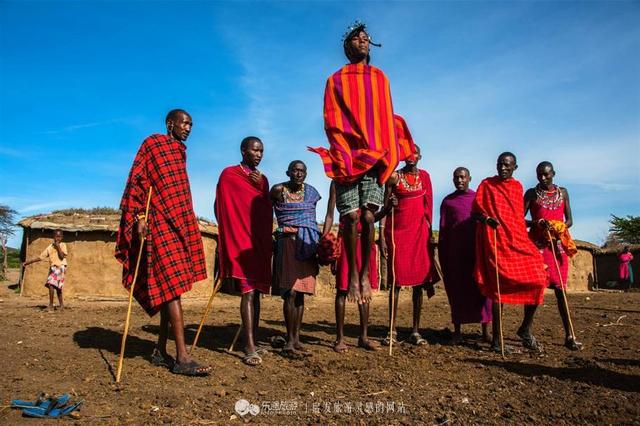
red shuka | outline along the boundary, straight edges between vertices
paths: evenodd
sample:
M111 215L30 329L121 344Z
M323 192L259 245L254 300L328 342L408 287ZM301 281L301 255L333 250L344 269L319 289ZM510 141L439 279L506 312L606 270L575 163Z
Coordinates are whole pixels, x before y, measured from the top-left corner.
M132 282L139 249L139 240L133 236L137 214L144 214L150 185L153 189L148 219L149 234L146 240L137 282L134 289L134 297L151 317L158 312L162 304L173 299L190 290L193 283L207 278L203 243L193 208L189 182L186 169L186 145L166 135L155 134L144 140L136 156L128 178L120 206L122 214L117 236L115 257L123 266L123 285L128 289Z
M380 183L385 183L400 162L415 152L408 128L401 117L394 115L389 83L388 79L380 69L366 64L349 64L344 66L329 78L326 85L324 99L324 114L325 130L331 148L309 148L309 150L320 155L323 162L326 175L337 182L346 184L357 180L375 166L378 170Z
M494 249L494 231L490 226L482 224L476 227L476 260L474 274L476 280L483 295L501 303L516 304L541 304L547 280L543 258L528 236L524 216L523 188L519 181L512 178L504 180L496 176L483 180L478 188L472 208L473 213L496 218L500 224L497 229L497 245L499 280L501 296L498 300L496 281L496 267Z
M271 278L272 237L273 223L272 205L269 195L269 185L266 176L262 175L262 180L258 186L250 180L247 171L240 165L226 167L220 176L216 191L216 199L214 208L219 228L219 257L221 278L235 278L239 280L241 291L254 289L264 293L269 293Z
M420 285L428 282L431 275L432 263L432 257L428 246L430 239L432 221L433 203L432 185L429 174L424 170L419 170L418 174L421 184L419 188L406 188L400 178L394 192L398 199L398 205L394 210L393 215L387 215L384 228L385 238L388 249L388 282L393 283L392 270L393 261L395 265L396 286L411 286ZM393 259L393 243L395 243L395 251L397 259ZM393 241L391 234L392 228L394 232Z

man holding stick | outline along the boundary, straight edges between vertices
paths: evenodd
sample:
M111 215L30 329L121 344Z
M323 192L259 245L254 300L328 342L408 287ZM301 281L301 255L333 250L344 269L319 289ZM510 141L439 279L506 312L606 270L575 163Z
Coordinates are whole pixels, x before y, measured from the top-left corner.
M211 368L195 362L188 354L185 343L181 295L191 289L193 284L207 278L203 244L192 202L189 182L186 169L186 142L192 127L192 119L185 110L176 109L169 112L166 118L167 135L153 134L144 140L134 160L120 205L122 216L117 236L115 257L123 266L123 283L126 288L134 285L133 296L151 317L160 311L160 330L157 345L151 357L152 364L170 368L173 373L191 376L210 374ZM166 347L170 324L176 346L176 360L167 353ZM136 282L134 284L135 267L141 244L144 244ZM150 197L148 216L145 207Z
M492 350L502 352L503 344L502 340L501 305L505 303L525 305L523 322L517 332L525 348L536 351L541 351L542 347L536 340L531 331L536 306L542 303L547 280L544 263L541 255L528 236L524 216L523 189L521 183L512 177L518 165L514 153L504 152L498 157L497 164L498 175L484 179L478 187L472 210L474 217L483 224L476 228L475 256L476 260L474 275L482 294L493 300L493 337Z

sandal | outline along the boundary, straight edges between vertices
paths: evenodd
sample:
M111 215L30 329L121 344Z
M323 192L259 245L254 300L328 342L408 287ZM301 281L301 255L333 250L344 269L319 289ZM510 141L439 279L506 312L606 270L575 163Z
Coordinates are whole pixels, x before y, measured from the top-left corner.
M397 337L397 333L395 332L392 333L388 333L386 337L382 340L382 344L385 346L390 346L392 340L393 338L393 344L397 346L398 342L396 338Z
M525 348L538 353L542 353L543 349L542 344L540 344L534 336L530 333L520 332L520 331L516 334L522 339L522 343Z
M522 353L520 351L509 345L504 345L504 354L506 355L510 355ZM495 344L494 342L491 346L490 351L493 352L500 354L503 352L499 343Z
M287 348L281 350L280 354L284 357L291 360L300 360L304 358L305 356L301 353L293 349Z
M583 349L583 344L580 342L576 341L574 337L570 337L565 339L565 341L564 346L569 349L575 351L579 351Z
M36 409L47 413L53 409L58 408L64 406L68 402L70 398L69 394L64 394L58 397L46 397L44 393L42 393L37 397L36 401L12 400L10 403L11 408L23 408Z
M335 343L334 341L333 350L337 353L342 354L348 351L349 350L348 345L347 346L344 342L340 342L336 341Z
M205 376L209 375L211 371L211 367L202 365L193 360L185 363L175 363L171 370L175 374L183 375L188 376Z
M245 355L243 358L243 363L249 366L257 366L261 364L262 364L262 359L258 353L259 352L255 351Z
M175 364L175 360L168 354L162 354L156 347L151 355L150 360L152 365L160 367L164 367L169 369L173 368Z
M416 332L417 333L412 333L409 339L409 342L416 346L423 346L428 345L428 343L420 334Z
M74 404L66 405L57 408L53 408L44 412L36 407L30 408L26 408L22 411L24 416L40 418L57 418L71 414L74 411L81 406L84 401L81 401Z
M270 343L273 348L283 348L286 344L286 339L282 336L276 335L278 336L272 336L270 340Z

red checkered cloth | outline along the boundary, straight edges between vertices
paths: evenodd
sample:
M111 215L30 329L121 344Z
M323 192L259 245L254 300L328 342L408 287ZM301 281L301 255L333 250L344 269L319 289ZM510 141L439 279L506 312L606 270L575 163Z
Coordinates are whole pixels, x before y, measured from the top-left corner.
M140 242L133 235L137 214L144 214L149 188L153 186L148 222L149 233L146 240L137 281L134 290L134 297L151 317L160 310L162 304L173 299L190 290L193 283L207 278L203 243L193 208L189 182L186 169L186 145L166 135L154 134L144 140L134 160L120 205L122 216L117 236L115 257L123 266L123 285L128 289L132 283Z
M487 225L480 224L476 229L476 259L474 275L482 294L494 300L509 304L541 304L543 299L544 289L547 285L547 278L543 258L528 236L525 222L522 184L513 178L504 180L495 176L486 179L479 185L472 208L473 213L495 218L501 223L497 230L497 244L499 279L501 297L498 299L496 280L496 265L494 251L494 230Z

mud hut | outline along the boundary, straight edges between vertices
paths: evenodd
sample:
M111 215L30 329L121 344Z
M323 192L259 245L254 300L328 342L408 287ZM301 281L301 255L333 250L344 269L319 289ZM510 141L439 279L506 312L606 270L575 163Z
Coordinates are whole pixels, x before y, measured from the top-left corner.
M619 264L618 255L621 253L624 246L618 247L611 247L600 249L596 255L596 260L598 275L598 283L601 288L619 288ZM635 283L636 287L639 279L638 275L640 272L640 245L629 245L631 252L634 257L631 263L631 267L633 271Z
M595 255L599 248L595 245L591 243L579 240L575 240L578 251L578 253L570 259L567 288L569 292L584 292L592 290L596 287L597 275L597 270L595 260Z
M64 230L64 240L69 251L68 258L69 265L65 282L65 296L99 298L126 297L127 293L121 284L122 268L114 257L116 235L120 218L119 214L99 214L67 212L39 215L26 218L18 223L23 229L21 252L21 260L36 258L52 242L54 230L59 229ZM201 297L209 295L213 281L213 263L217 240L217 227L209 222L200 219L199 224L202 235L207 263L208 278L195 284L193 290L184 297ZM28 266L23 272L21 283L21 296L45 296L48 292L44 285L48 270L48 263L43 261Z

